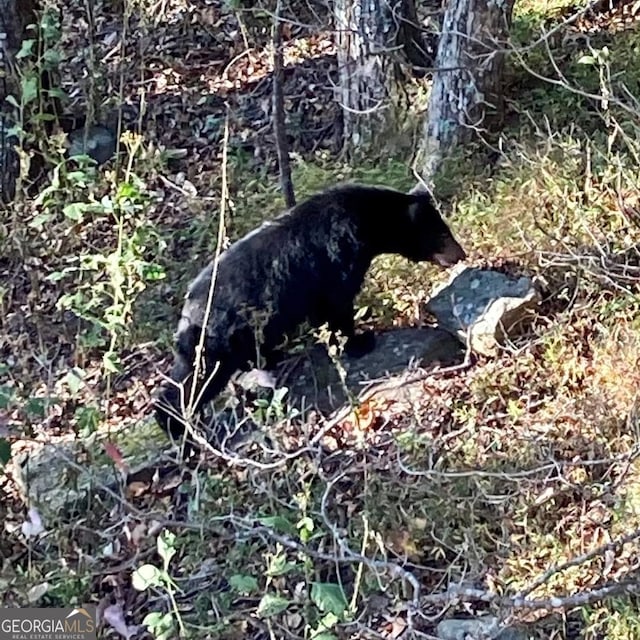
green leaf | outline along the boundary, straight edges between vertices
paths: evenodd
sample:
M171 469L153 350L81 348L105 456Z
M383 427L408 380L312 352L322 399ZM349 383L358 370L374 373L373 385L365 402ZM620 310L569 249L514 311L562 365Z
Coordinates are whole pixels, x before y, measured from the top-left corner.
M281 553L272 557L266 571L266 575L272 577L282 576L296 569L297 567L296 563L287 562L286 556Z
M325 633L334 628L336 624L340 621L338 617L334 613L329 612L322 617L318 622L317 631L325 632Z
M119 373L119 360L118 355L114 352L110 351L103 354L103 366L106 372L111 373Z
M27 39L22 41L22 44L20 49L16 55L16 59L21 59L25 58L29 56L33 53L36 43L36 39Z
M142 622L152 633L155 639L156 640L160 640L166 638L176 637L174 626L175 626L174 616L171 612L164 613L160 612L151 612L145 616Z
M15 393L14 389L10 387L6 386L0 386L0 409L7 409L13 401Z
M131 183L126 182L119 185L119 186L116 198L119 203L123 199L135 199L139 194L139 190Z
M36 78L23 78L21 89L22 89L22 102L24 106L28 104L37 98L38 92L38 82Z
M304 543L308 542L311 538L312 534L314 530L314 524L313 520L309 516L305 516L297 523L297 527L300 533L300 538Z
M96 432L103 417L102 413L95 407L88 406L80 407L75 411L74 416L76 419L79 431L83 435L89 435Z
M40 114L34 114L33 118L35 118L37 122L51 122L55 120L56 120L56 116L52 114L42 113L38 113Z
M69 181L77 185L82 186L86 186L88 178L87 171L83 170L75 170L73 171L69 171L66 176Z
M42 58L44 62L48 69L55 69L60 64L61 58L60 53L56 50L51 48L44 51Z
M326 631L319 631L315 632L312 632L311 637L312 640L338 640L337 636L330 632Z
M46 280L53 282L57 282L67 277L71 273L78 270L77 268L71 267L70 268L66 268L61 271L57 271L53 272L46 277Z
M300 529L305 529L311 532L314 530L314 524L313 520L309 517L305 515L297 524L297 528Z
M593 56L588 55L584 55L578 60L578 64L593 65L596 63L596 58Z
M312 584L311 595L311 600L321 612L331 613L338 617L342 616L346 610L348 605L343 591L340 585L333 583L316 583Z
M8 463L11 458L11 444L4 438L0 438L0 467L4 466Z
M16 98L12 95L9 95L4 99L15 108L19 108L19 104Z
M150 587L157 587L163 584L164 573L157 567L151 564L144 564L132 573L132 584L135 589L142 592Z
M277 531L291 535L296 535L296 529L290 521L281 516L266 516L258 518L258 521L262 524Z
M290 602L288 599L282 597L269 594L265 594L260 602L256 612L259 617L264 618L270 617L278 614L285 610L289 606Z
M256 578L248 575L237 574L230 576L228 582L232 589L238 593L248 595L257 592L259 586Z
M174 533L167 530L163 530L157 539L157 547L158 553L164 562L165 571L167 570L171 559L176 553L175 545L176 537Z
M164 614L161 612L151 612L144 617L143 621L143 625L151 629L156 629L163 619L166 614Z
M29 416L33 417L42 418L46 415L46 410L47 404L45 400L46 399L33 397L28 399L25 403L24 408L25 413Z
M46 212L42 212L34 217L32 221L29 224L30 227L35 229L39 231L43 230L46 223L48 223L51 219L53 217L51 213Z
M110 196L106 195L101 199L100 204L105 213L112 213L114 210L114 204Z
M77 202L66 205L63 208L63 214L69 219L78 222L83 219L84 215L88 208L86 204Z
M284 386L278 388L274 390L272 401L272 404L281 404L288 392L288 387Z
M49 88L48 92L51 97L57 98L62 100L68 97L65 91L57 87L55 87L50 89Z
M151 282L161 280L166 277L166 273L163 267L159 265L153 264L148 264L143 267L142 274L143 278L147 281Z
M73 367L66 375L63 379L63 383L65 383L68 387L70 392L74 395L78 393L85 385L84 379L86 375L84 371L77 367Z

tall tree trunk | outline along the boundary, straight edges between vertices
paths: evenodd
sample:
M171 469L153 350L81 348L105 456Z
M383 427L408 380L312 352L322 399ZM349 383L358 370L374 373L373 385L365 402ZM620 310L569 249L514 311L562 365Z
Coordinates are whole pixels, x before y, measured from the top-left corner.
M15 185L19 170L19 160L14 148L17 143L17 138L8 134L10 130L18 121L18 117L13 108L6 100L7 96L19 97L20 88L19 80L15 71L15 57L26 35L26 27L30 24L36 23L36 0L0 0L0 202L10 202L15 194Z
M381 0L335 0L334 9L338 64L340 80L337 99L343 110L343 140L347 150L366 145L371 141L374 132L384 126L385 116L385 101L387 96L388 62L384 55L388 39L388 33L393 27L391 12L385 10Z
M393 122L388 121L394 96L393 77L393 65L399 61L408 62L416 68L431 65L428 46L418 23L414 0L334 0L334 16L340 84L335 94L343 110L343 142L347 151L369 145L371 141L383 134Z
M484 133L494 128L502 113L503 103L501 88L505 54L500 49L504 49L511 21L514 1L492 2L485 0L450 0L445 13L436 59L436 68L422 144L420 151L418 170L425 181L430 182L446 156L454 147L471 140L476 133Z

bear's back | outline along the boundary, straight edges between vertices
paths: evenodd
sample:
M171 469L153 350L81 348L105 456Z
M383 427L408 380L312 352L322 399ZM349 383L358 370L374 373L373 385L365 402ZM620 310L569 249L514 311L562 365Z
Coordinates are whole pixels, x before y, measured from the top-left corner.
M274 219L267 221L238 240L219 256L215 288L208 324L212 333L220 333L221 340L227 331L246 322L247 310L261 314L277 312L274 321L289 326L300 322L314 307L319 299L328 296L350 297L356 293L373 256L361 233L363 224L375 226L387 218L404 194L383 188L346 185L319 193ZM194 324L202 325L213 272L213 261L191 282L182 313Z

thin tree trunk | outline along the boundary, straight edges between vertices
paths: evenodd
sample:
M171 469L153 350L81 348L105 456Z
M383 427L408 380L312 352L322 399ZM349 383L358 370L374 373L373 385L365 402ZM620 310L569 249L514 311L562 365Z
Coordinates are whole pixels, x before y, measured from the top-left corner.
M438 41L432 38L427 38L420 25L414 0L401 0L396 9L399 13L397 19L399 23L398 27L397 42L402 45L405 58L415 71L420 71L433 65L435 56L435 46L433 40Z
M15 55L19 49L24 38L26 26L30 24L36 23L36 12L37 4L36 0L0 0L0 34L4 34L3 38L6 43L6 48L11 55Z
M288 140L287 138L284 100L283 75L282 23L281 19L282 7L282 0L278 0L276 8L273 40L274 52L273 89L273 120L274 134L277 152L281 186L287 208L293 208L296 203L291 173Z
M420 152L418 170L424 180L430 182L444 159L453 148L470 140L478 133L486 133L496 126L502 112L503 102L501 88L505 54L499 49L504 48L510 25L514 1L492 2L485 0L450 0L446 10L436 58L436 72L431 93L422 146Z

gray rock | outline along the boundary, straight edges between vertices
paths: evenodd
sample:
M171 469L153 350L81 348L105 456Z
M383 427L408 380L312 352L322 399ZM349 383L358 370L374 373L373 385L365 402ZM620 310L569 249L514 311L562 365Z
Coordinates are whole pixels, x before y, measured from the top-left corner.
M10 461L9 466L24 503L47 512L41 514L47 524L64 509L65 505L72 503L83 490L78 491L77 484L66 460L75 458L73 446L69 444L58 445L44 445L36 442L30 449L29 454L21 453L17 455Z
M531 636L524 630L511 627L502 628L494 640L529 640Z
M268 437L268 430L261 429L245 412L246 401L252 402L257 398L267 402L274 402L279 409L273 415L293 416L298 420L314 422L323 416L334 420L350 413L354 403L372 398L406 403L411 406L424 401L423 379L429 370L462 362L464 358L464 350L456 338L444 330L431 327L393 329L376 335L375 347L371 352L359 358L353 358L343 354L337 362L332 360L323 345L317 344L298 355L287 357L274 371L254 370L238 375L231 384L232 393L222 399L214 413L206 412L205 422L209 424L209 435L224 451L237 451L248 442L254 442L257 431L261 433L260 438Z
M376 345L371 352L359 358L351 358L345 355L340 358L338 366L343 368L344 384L341 380L339 368L331 361L324 346L318 345L302 355L289 359L278 368L276 385L289 387L288 401L290 405L298 408L315 409L326 415L342 407L351 399L374 394L376 390L392 386L412 371L431 369L435 366L444 366L461 362L464 355L460 343L446 331L431 327L393 329L376 335ZM412 389L411 385L403 385L403 393L409 393Z
M469 339L471 350L484 355L495 355L507 337L514 335L515 330L522 321L539 303L539 295L531 278L527 277L514 278L498 271L462 266L454 269L449 282L436 291L426 305L426 309L436 317L440 326L456 335L465 345Z
M521 631L510 627L501 627L500 622L497 617L487 615L471 619L451 619L445 620L439 623L436 630L437 636L441 640L527 640L527 634Z
M92 454L90 461L83 449L71 440L57 443L34 441L29 443L28 450L17 454L11 459L7 467L15 481L21 498L25 504L38 510L46 528L69 517L73 513L83 513L94 500L100 499L113 500L110 496L104 494L104 487L119 493L119 486L123 479L105 453L102 444L94 442L91 446ZM158 459L165 444L164 436L156 424L141 424L116 443L126 458L132 474L139 468L148 468L151 462Z
M490 616L483 616L475 619L450 619L442 621L437 626L436 633L441 640L494 640L499 630L499 623L496 617Z

